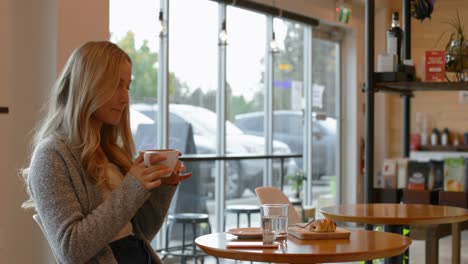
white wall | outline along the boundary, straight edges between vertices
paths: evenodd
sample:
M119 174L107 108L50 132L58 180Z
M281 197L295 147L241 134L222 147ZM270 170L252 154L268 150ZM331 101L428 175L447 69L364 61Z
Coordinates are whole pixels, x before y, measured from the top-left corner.
M342 64L341 68L342 72L342 118L341 122L342 126L342 135L341 139L342 145L342 158L341 162L342 166L341 172L342 174L340 186L340 202L353 203L362 201L363 180L360 173L360 159L359 146L362 135L362 126L358 125L363 123L361 107L363 100L363 96L361 90L364 74L364 68L357 65L363 65L364 59L364 28L355 26L346 30L346 35L342 43ZM364 10L353 10L353 16L352 20L354 25L359 25L363 22L362 15Z
M51 263L47 245L39 229L32 220L33 212L20 209L20 205L26 198L25 189L16 171L25 165L30 152L31 131L40 117L39 111L52 84L70 52L84 41L107 38L109 34L108 25L108 2L88 0L74 1L39 0L1 0L0 5L0 33L2 37L0 44L0 105L10 107L9 115L0 114L0 184L0 263Z
M7 1L0 1L0 35L2 38L0 49L0 106L11 106L11 89L13 80L11 63L13 62L11 51L13 44L12 38L13 34L12 25L12 3ZM7 219L5 216L10 213L6 200L8 196L6 185L11 171L9 164L11 164L13 159L10 155L6 155L8 150L11 149L12 130L10 129L11 125L11 115L0 114L0 200L0 211L2 212L0 215L0 262L4 263L3 258L5 253L6 241L6 235Z

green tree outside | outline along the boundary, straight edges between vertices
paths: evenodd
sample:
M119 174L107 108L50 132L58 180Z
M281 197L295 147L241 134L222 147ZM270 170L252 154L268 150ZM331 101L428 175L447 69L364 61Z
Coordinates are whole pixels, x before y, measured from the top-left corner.
M129 31L117 44L128 53L133 63L133 72L130 96L133 103L141 102L150 103L157 103L158 67L158 53L152 52L149 48L147 40L144 40L142 46L137 48L135 44L135 36L133 32ZM215 111L216 107L216 91L203 92L200 86L194 89L187 84L181 81L172 71L169 75L169 93L171 103L197 105ZM250 111L258 110L255 102L247 102L243 96L233 96L231 88L227 84L227 97L233 100L235 108L228 113L227 119L232 120L236 114L243 113Z
M285 50L274 55L273 63L274 61L273 79L277 81L296 81L303 82L303 52L304 32L303 27L296 23L285 21L287 28L286 39L285 37L284 44ZM274 87L273 107L275 110L282 109L292 109L291 100L292 102L292 89L286 89L278 87ZM291 65L291 68L284 69L279 65Z
M139 102L147 100L152 100L156 101L157 95L158 74L157 71L158 54L149 49L147 40L144 41L141 47L137 49L135 45L135 37L133 32L129 31L124 38L117 43L120 47L128 53L132 61L132 79L130 95L132 101L137 101Z

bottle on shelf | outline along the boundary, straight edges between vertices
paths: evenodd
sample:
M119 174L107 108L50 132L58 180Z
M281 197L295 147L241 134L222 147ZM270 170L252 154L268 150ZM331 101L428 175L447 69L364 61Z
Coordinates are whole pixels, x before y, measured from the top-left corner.
M428 139L428 118L427 114L423 114L422 116L421 129L420 134L421 132L421 145L424 146L428 145L429 144Z
M419 150L419 149L421 145L421 114L420 112L416 112L415 117L415 125L413 128L413 130L410 136L410 149L413 150Z
M442 132L441 139L441 145L443 146L447 146L449 143L449 132L448 128L444 128Z
M433 128L431 136L431 145L433 146L437 146L438 144L439 138L438 140L439 136L439 130L437 128Z
M453 146L458 146L460 145L458 137L458 133L456 132L454 132L453 135Z
M398 65L402 64L401 51L403 32L401 28L400 29L399 18L399 13L395 11L392 15L392 24L391 28L387 31L387 53L390 54L396 55L396 60Z

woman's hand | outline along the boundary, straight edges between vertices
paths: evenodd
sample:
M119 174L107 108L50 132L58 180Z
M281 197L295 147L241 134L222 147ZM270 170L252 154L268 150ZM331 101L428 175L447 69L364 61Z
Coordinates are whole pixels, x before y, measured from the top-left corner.
M170 173L172 170L166 166L162 165L154 165L147 168L144 163L143 153L141 151L140 154L132 166L129 171L130 175L134 176L143 186L148 192L158 187L163 183L161 179L169 179L167 178L161 178L161 176ZM165 157L156 155L151 156L151 163L153 164L165 160ZM170 178L172 178L172 174Z
M170 177L162 178L161 179L163 184L170 185L176 185L180 182L185 180L191 177L192 175L192 173L190 172L186 173L182 173L185 169L185 167L181 161L179 160L178 160L174 170Z

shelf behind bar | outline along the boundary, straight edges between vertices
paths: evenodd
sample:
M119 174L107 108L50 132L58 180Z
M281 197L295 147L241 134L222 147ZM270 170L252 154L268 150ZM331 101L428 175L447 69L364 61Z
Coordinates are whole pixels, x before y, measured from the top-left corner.
M454 151L467 152L468 150L468 145L461 145L455 146L451 145L447 146L436 145L438 146L427 145L423 145L421 146L420 146L419 150L424 151Z
M398 93L408 95L412 95L413 92L422 91L468 91L468 83L462 82L380 82L375 85L376 91L389 92Z

